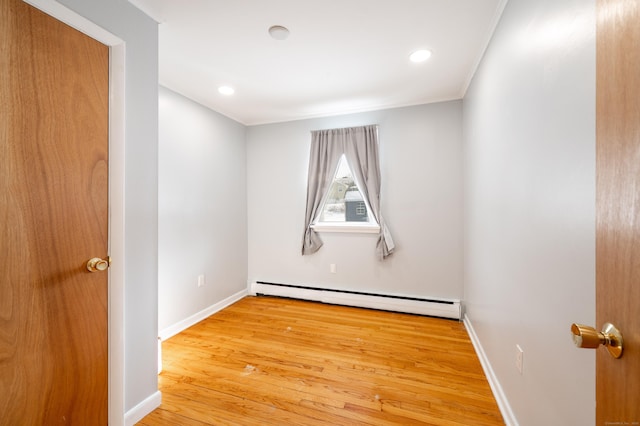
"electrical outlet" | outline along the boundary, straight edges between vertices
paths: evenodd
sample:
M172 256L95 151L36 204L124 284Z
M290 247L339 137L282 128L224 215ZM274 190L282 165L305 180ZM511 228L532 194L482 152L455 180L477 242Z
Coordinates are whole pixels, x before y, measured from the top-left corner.
M524 353L522 349L519 345L516 345L516 367L521 375L523 374L523 353Z
M198 288L204 286L205 282L205 276L206 275L202 274L198 276L198 280L197 284Z

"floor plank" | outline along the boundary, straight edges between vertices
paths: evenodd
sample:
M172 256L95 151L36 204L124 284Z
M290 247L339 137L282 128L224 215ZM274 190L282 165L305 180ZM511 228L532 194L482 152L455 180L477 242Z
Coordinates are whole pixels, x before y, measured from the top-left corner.
M455 321L403 314L268 297L248 297L217 313L163 343L163 371L160 376L161 406L137 424L144 426L167 425L201 426L206 425L399 425L478 426L505 425L463 325Z

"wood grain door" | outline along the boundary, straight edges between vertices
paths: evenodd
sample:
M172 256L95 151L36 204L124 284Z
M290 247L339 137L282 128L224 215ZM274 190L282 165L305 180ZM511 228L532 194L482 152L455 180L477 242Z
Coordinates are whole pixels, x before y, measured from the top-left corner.
M108 228L108 134L109 49L103 45L19 0L0 0L0 425L106 425L108 416L107 272L90 273L86 268L87 259L107 256Z
M624 351L620 359L614 359L603 349L597 350L596 367L597 425L640 425L640 0L597 0L597 92L596 96L597 170L596 301L596 320L599 328L606 322L613 323L623 333Z

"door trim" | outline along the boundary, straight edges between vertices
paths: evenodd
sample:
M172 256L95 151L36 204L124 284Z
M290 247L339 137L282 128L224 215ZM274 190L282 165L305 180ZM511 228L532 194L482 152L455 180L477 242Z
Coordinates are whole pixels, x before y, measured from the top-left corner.
M125 130L125 42L113 34L54 0L22 0L27 3L104 44L110 47L109 91L109 232L108 243L112 264L109 270L108 285L108 392L108 401L109 425L120 426L124 425L125 408L124 403L124 353L124 289L125 277L124 232Z

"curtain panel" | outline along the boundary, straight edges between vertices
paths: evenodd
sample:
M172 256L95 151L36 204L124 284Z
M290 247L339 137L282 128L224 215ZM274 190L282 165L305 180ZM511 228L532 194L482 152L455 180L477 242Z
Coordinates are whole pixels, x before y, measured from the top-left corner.
M309 255L319 250L323 243L319 235L311 226L314 219L318 216L324 198L332 182L340 158L344 154L353 174L356 183L371 209L372 214L381 228L376 246L376 251L380 258L384 259L393 253L395 247L390 233L381 214L380 199L381 178L380 174L377 129L376 125L349 128L312 131L308 178L307 202L305 217L305 227L302 248L302 255Z

